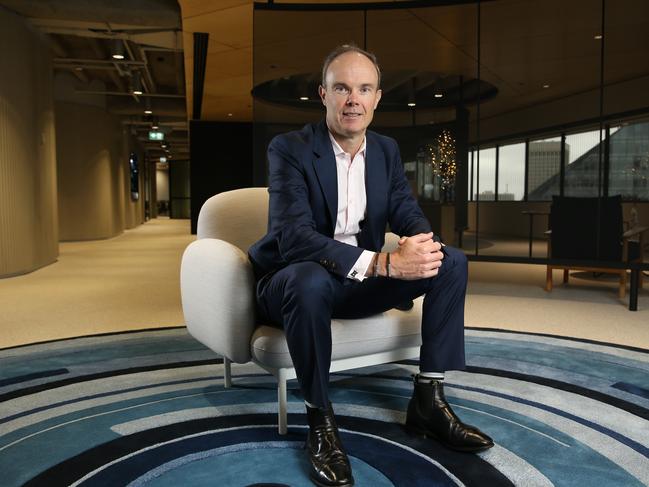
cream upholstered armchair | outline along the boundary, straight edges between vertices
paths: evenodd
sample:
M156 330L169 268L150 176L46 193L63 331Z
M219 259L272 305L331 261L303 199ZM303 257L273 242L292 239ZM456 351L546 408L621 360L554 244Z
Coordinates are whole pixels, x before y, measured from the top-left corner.
M203 205L198 218L197 239L188 246L183 255L181 267L181 291L183 311L189 334L224 358L224 386L231 387L231 363L245 363L252 361L275 376L278 382L278 424L280 435L287 432L287 381L296 377L283 331L279 328L259 322L255 314L254 276L247 254L248 248L266 233L268 214L268 193L266 188L248 188L221 193L211 198ZM350 320L332 319L332 372L401 360L418 356L421 343L420 327L422 298L418 298L410 311L393 310L367 318ZM386 248L396 248L397 235L386 234Z

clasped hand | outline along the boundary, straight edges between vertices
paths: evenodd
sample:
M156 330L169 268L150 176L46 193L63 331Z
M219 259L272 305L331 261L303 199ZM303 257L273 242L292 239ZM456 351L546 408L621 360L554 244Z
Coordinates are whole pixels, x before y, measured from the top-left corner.
M437 275L441 266L444 255L441 250L442 244L433 240L433 232L414 235L410 237L402 237L399 241L399 246L397 250L391 253L391 277L406 280L412 280L433 277Z

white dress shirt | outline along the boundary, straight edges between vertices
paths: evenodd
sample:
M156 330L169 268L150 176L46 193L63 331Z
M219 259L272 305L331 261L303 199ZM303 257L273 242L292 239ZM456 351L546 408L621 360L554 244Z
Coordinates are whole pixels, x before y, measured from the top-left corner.
M365 168L366 140L365 137L360 148L352 160L351 155L343 150L329 132L336 161L337 173L338 207L336 223L334 234L334 239L341 242L356 246L358 245L357 235L360 231L360 223L365 217L367 203L365 183ZM374 256L374 252L364 250L346 277L362 282Z

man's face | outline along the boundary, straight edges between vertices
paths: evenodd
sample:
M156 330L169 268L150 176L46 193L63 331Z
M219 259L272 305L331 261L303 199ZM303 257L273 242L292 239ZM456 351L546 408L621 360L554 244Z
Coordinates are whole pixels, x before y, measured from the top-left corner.
M326 119L329 130L336 136L346 139L351 139L363 135L372 120L374 111L381 97L381 91L378 87L378 76L375 66L366 56L355 52L347 52L334 59L328 67L325 78L326 86L320 86L319 91L322 101L326 108Z

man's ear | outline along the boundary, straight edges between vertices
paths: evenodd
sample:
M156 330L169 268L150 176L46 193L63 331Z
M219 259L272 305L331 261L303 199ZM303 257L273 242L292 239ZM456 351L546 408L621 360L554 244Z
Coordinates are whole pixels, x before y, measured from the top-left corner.
M319 95L322 101L323 105L327 105L325 103L325 96L326 92L325 88L321 85L319 85L318 90Z
M382 90L380 89L378 89L376 95L377 96L376 99L374 109L376 109L377 108L382 95Z

